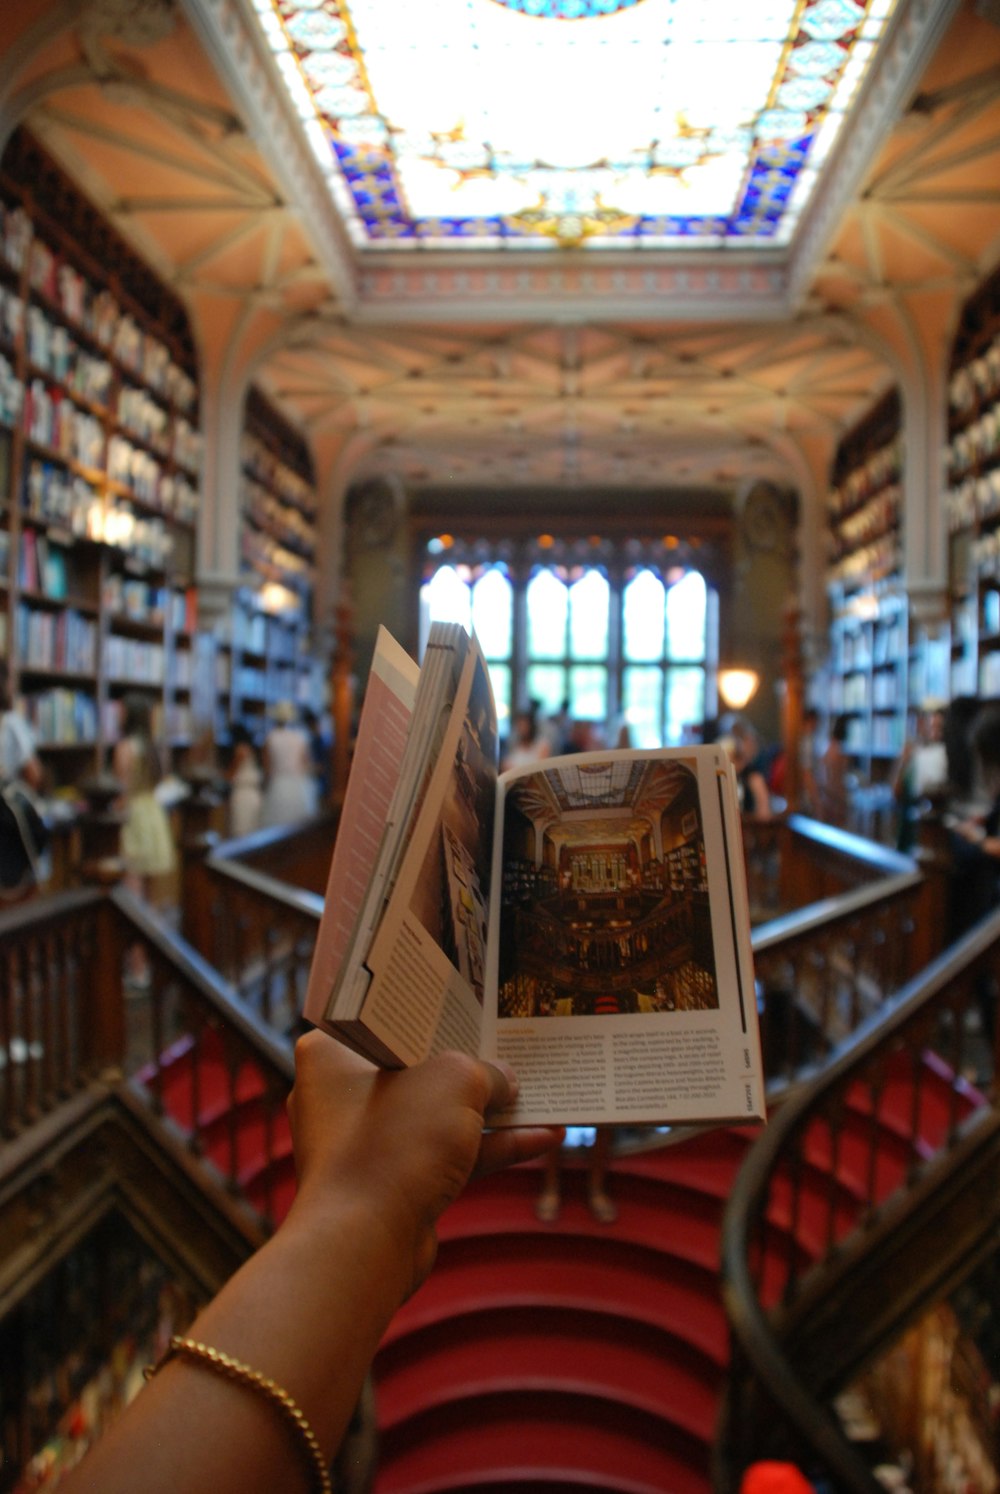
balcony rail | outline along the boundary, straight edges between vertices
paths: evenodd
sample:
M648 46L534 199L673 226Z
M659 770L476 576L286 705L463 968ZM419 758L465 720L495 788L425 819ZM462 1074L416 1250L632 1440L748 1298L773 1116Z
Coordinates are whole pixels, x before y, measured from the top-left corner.
M41 898L0 915L0 1142L10 1142L94 1082L124 1082L195 1157L205 1159L211 1138L212 1172L229 1194L241 1194L238 1118L249 1102L256 1108L259 1135L269 1163L274 1162L293 1072L292 1047L147 905L123 889L85 889ZM275 1220L272 1167L263 1171L255 1213L269 1227ZM167 1106L165 1089L182 1054L187 1086L184 1104ZM125 978L141 959L146 979L142 989Z
M826 1407L858 1368L921 1306L934 1300L994 1238L1000 1213L995 1180L1000 1135L995 1009L1000 971L1000 912L990 917L871 1014L831 1052L821 1074L781 1106L747 1161L729 1201L723 1234L724 1293L735 1342L716 1487L736 1488L740 1470L757 1457L789 1456L820 1470L838 1490L874 1494L881 1486Z

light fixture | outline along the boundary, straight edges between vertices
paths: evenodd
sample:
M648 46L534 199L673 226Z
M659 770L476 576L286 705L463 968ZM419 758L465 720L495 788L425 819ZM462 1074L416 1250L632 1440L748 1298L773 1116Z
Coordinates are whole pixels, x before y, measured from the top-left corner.
M741 666L729 666L719 670L717 680L719 693L724 703L729 709L738 711L744 709L756 692L759 685L759 673L752 668Z

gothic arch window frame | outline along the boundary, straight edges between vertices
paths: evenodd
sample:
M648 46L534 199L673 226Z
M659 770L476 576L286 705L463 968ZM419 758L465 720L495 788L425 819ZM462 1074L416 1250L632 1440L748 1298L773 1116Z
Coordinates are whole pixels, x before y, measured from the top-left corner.
M453 571L451 619L475 625L490 666L503 734L509 715L540 698L549 714L564 700L587 698L582 682L591 681L591 708L578 712L583 719L595 720L612 736L624 724L632 726L632 746L652 746L681 740L681 727L716 713L715 679L718 662L718 595L712 558L699 545L672 538L648 540L588 536L560 541L546 535L523 538L461 538L451 534L422 534L419 539L420 651L422 655L432 615L428 587L446 567ZM629 585L647 573L662 584L664 600L663 646L655 657L627 657L625 609ZM545 575L551 575L568 590L563 648L533 649L528 604L529 588ZM608 599L605 644L590 652L573 644L572 590L596 574L605 579ZM694 574L704 582L704 622L702 647L678 653L671 632L668 602L674 587ZM477 590L499 572L510 585L510 618L497 627L481 626L475 615ZM646 719L636 727L637 694L630 684L643 671L645 678ZM600 673L604 680L604 712L592 709ZM653 734L648 721L651 700L656 700L660 729ZM676 701L685 700L692 706L683 722L677 718ZM578 621L578 633L594 632L592 616Z

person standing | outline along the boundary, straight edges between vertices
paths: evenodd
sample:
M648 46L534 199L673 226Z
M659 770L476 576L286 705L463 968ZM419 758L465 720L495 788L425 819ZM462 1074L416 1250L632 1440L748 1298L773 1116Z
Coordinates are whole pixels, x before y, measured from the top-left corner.
M830 825L845 828L849 820L850 800L849 758L844 745L848 735L850 718L845 712L834 718L827 744L818 761L817 772L817 786L819 797L819 817Z
M242 723L237 722L230 728L232 751L228 774L230 786L228 810L228 830L231 837L237 838L251 834L260 827L263 796L263 775L250 732Z
M261 819L263 826L273 827L295 823L314 814L317 806L317 790L310 742L307 733L298 723L298 713L292 701L282 701L273 710L274 724L268 733L264 745L265 787Z
M112 771L122 786L121 805L126 815L121 835L121 849L126 868L124 882L127 888L146 901L153 902L154 882L174 871L178 857L167 813L155 792L163 775L160 754L153 738L151 705L147 697L137 692L125 696L122 733L113 750ZM138 944L130 951L127 981L131 986L139 988L149 985L149 973L144 952Z
M136 693L125 697L122 734L113 750L112 770L123 786L123 805L126 815L121 841L128 885L147 901L151 901L152 881L173 871L176 864L176 848L167 815L155 792L162 776L160 755L152 734L151 706L146 696Z
M35 889L43 875L42 861L47 834L33 797L42 788L43 772L30 726L15 705L7 662L0 660L0 787L4 796L0 809L0 896L5 902L21 900Z

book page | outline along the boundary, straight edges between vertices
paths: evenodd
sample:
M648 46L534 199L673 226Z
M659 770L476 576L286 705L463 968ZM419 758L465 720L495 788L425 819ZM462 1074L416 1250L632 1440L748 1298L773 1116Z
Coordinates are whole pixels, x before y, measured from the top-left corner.
M372 978L359 1016L372 1033L408 1065L446 1047L478 1052L486 976L486 948L498 751L496 715L485 659L473 639L452 716L423 805L367 963Z
M458 624L434 623L431 628L415 696L411 708L403 753L395 768L395 781L387 808L381 809L382 827L374 865L365 867L363 897L354 920L331 997L324 1008L322 1025L332 1032L334 1022L356 1020L368 989L370 975L365 963L391 893L428 785L439 758L444 735L452 716L456 694L470 647L469 635ZM369 760L358 743L355 749L348 794L356 779L363 783L369 769Z
M335 985L379 852L405 748L420 674L419 668L385 629L380 627L359 723L354 758L365 765L360 773L351 773L337 831L321 920L303 1010L308 1019L320 1025Z
M519 1105L498 1123L704 1123L757 1120L765 1115L743 854L734 773L722 748L701 747L647 752L613 751L553 759L502 775L498 795L489 963L482 1054L510 1062L520 1081Z

